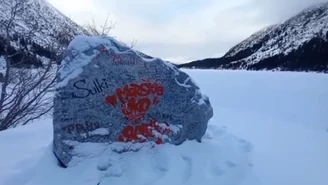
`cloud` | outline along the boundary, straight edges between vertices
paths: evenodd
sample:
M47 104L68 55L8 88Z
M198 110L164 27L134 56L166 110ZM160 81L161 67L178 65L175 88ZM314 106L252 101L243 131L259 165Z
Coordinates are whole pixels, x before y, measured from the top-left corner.
M109 19L117 22L116 27L111 34L124 42L128 43L137 40L137 44L135 48L150 55L171 60L176 63L188 62L192 60L223 55L227 50L253 33L266 26L284 21L306 7L314 3L323 2L328 0L228 0L162 0L158 1L152 0L84 0L47 0L64 13L80 24L85 24L90 23L92 16L99 24L103 23L108 13L110 14Z
M302 10L310 6L315 4L324 2L328 2L327 0L254 0L254 4L256 4L256 7L260 10L261 14L262 20L264 20L272 22L281 22L287 19L288 18L293 16L298 13Z

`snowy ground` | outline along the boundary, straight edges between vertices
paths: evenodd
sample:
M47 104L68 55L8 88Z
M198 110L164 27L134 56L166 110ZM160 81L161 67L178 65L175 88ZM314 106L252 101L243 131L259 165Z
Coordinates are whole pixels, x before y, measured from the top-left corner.
M214 105L216 115L211 123L220 124L227 126L228 131L251 142L253 146L253 153L252 157L254 166L253 170L260 184L267 185L324 185L328 184L327 178L328 168L328 75L324 74L308 73L266 72L224 71L187 71L198 82L204 93L208 94Z
M18 128L0 132L0 185L53 185L57 184L78 185L96 185L102 179L100 185L113 184L117 185L136 184L165 184L176 185L183 184L208 185L212 184L269 185L327 185L326 177L328 170L328 75L311 73L259 72L239 71L184 70L191 75L201 88L203 93L209 96L215 112L210 124L204 143L200 145L193 142L188 142L179 147L168 146L164 145L151 152L147 150L143 151L136 155L118 156L108 152L112 164L107 164L110 168L102 174L96 168L107 168L99 165L108 162L109 158L92 159L82 163L74 169L63 169L57 166L50 151L52 135L51 119L46 118L28 126ZM252 143L250 145L237 138L241 138Z

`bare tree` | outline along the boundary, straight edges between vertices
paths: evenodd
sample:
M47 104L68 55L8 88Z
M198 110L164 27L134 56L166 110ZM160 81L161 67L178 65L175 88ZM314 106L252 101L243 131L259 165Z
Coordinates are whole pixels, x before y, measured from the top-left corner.
M11 45L11 41L14 36L18 35L28 40L32 40L35 33L41 29L36 19L32 17L27 17L21 16L24 11L28 11L28 0L0 0L2 4L6 6L10 15L3 20L0 21L0 35L4 38L0 39L0 48L2 44L5 53L3 56L5 63L5 71L3 75L3 82L1 83L0 106L0 131L20 125L24 125L48 113L52 109L53 103L51 92L54 88L56 77L55 75L56 69L55 61L46 59L42 59L43 63L43 67L34 69L30 69L18 67L20 64L24 64L30 58L32 52L22 46L12 53ZM47 47L53 54L60 47L58 43L50 42ZM28 29L19 29L17 22L23 22ZM13 62L13 58L18 55L21 56L19 62ZM41 60L40 56L35 56L36 58ZM56 58L55 56L50 58Z
M137 40L133 40L130 45L130 48L132 48L137 44Z
M84 26L85 28L91 35L96 36L109 36L112 29L113 31L114 27L115 29L116 23L117 22L109 21L109 14L108 14L103 24L99 26L99 28L98 29L97 25L92 17L92 24L87 24L89 25ZM136 45L137 41L135 40L133 40L130 45L129 47L132 48Z
M99 29L96 24L94 19L92 17L92 24L86 25L85 28L91 35L98 36L108 36L111 30L115 28L116 22L109 21L109 14L108 14L105 21L103 25L102 26L101 24Z

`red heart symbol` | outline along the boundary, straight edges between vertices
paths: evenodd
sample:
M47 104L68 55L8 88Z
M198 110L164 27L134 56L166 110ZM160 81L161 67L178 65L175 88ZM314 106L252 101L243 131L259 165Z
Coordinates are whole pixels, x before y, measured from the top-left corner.
M106 102L114 106L117 104L116 96L114 95L110 96L106 96L105 101L106 99Z

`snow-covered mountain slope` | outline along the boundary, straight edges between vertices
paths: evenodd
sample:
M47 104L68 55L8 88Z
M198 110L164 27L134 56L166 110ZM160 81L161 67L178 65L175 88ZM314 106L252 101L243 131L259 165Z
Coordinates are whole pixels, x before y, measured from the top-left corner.
M103 158L95 158L90 154L89 159L72 168L60 168L52 152L51 147L53 127L51 118L41 119L26 126L0 132L0 185L131 185L206 185L217 184L233 185L327 185L328 157L328 111L327 107L328 101L327 93L328 75L324 74L308 73L233 71L203 70L183 70L190 75L210 98L215 112L213 117L210 121L206 136L203 143L187 142L179 146L162 145L153 149L146 149L134 154L130 153L122 155L104 152ZM96 153L101 151L102 147L88 149Z
M231 48L225 56L228 57L232 57L236 55L244 50L248 49L246 48L259 47L257 46L264 38L265 40L268 33L276 28L276 25L271 25L273 26L269 26L253 34L248 38L243 41L232 48ZM254 50L253 52L255 52Z
M72 37L78 34L82 34L87 33L82 27L75 23L52 6L45 0L0 0L0 42L0 55L5 55L4 46L5 40L8 36L6 30L8 27L11 44L10 49L12 53L22 49L27 53L43 56L49 58L51 55L51 49L62 50L65 48ZM7 25L12 22L11 26L7 27Z
M297 71L311 71L328 72L328 1L308 8L281 24L271 26L260 31L254 34L231 49L221 58L217 59L206 59L201 61L197 61L187 64L181 65L181 67L194 67L214 68L237 69L247 69L256 70L269 69Z

